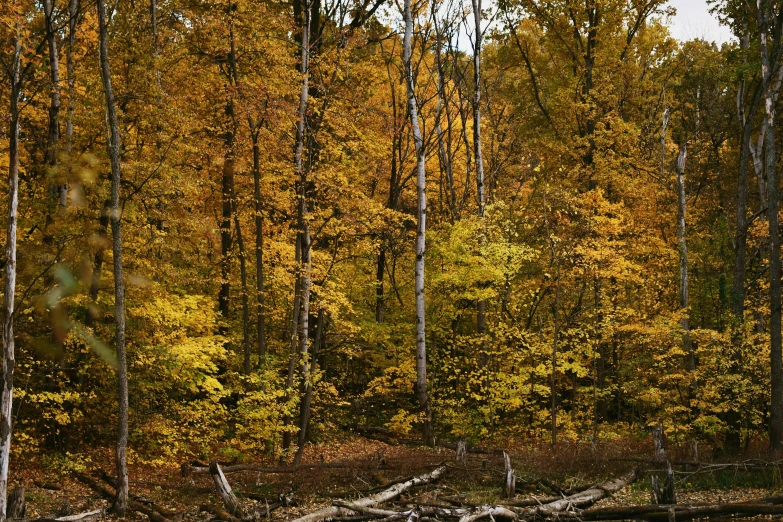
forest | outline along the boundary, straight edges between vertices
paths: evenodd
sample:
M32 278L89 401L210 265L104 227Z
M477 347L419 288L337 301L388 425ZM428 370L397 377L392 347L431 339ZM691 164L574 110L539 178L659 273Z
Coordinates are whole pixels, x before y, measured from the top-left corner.
M711 512L692 502L674 509L674 489L694 477L771 473L779 490L783 452L783 357L781 327L781 269L778 98L783 82L783 0L709 0L711 13L734 34L732 41L676 40L669 31L674 9L664 0L311 0L3 0L0 4L0 167L9 174L0 184L7 210L2 260L2 381L0 407L0 520L39 516L68 522L108 516L102 508L78 515L45 504L51 491L103 496L114 514L163 521L183 519L133 493L168 476L186 499L219 492L210 508L184 514L188 520L205 511L223 522L264 518L322 520L624 519L607 506L575 511L620 491L663 462L666 484L653 480L655 506L620 514L636 521L783 514L779 501L730 504L728 495ZM409 491L442 491L448 469L458 490L502 474L505 507L483 498L377 507ZM334 482L355 496L362 475L362 501L335 500L325 515L303 500L296 515L286 491ZM555 500L527 504L524 495L542 486ZM253 494L252 481L275 489ZM586 465L601 477L580 476Z

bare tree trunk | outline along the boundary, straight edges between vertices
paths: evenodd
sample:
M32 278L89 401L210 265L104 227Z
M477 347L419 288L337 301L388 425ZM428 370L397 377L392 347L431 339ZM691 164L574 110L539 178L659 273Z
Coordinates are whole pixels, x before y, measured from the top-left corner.
M307 438L307 432L309 425L311 404L313 389L312 374L315 369L317 352L320 348L323 341L324 321L324 308L319 308L317 317L315 337L311 352L309 369L307 366L308 361L303 359L303 393L302 401L300 405L300 416L298 440L298 447L293 464L297 466L301 464L304 449Z
M59 113L61 104L59 66L59 60L55 28L53 17L53 0L43 0L43 4L46 20L47 40L49 52L49 62L51 90L49 112L48 145L46 157L48 166L54 166L57 162L58 147L60 135L59 128Z
M263 208L260 187L260 152L258 142L258 126L251 130L253 157L253 167L255 210L255 219L256 277L257 321L257 337L259 360L259 366L264 364L266 357L265 318L265 298L263 252L263 218L262 214Z
M231 120L231 127L226 131L224 139L224 161L222 171L222 218L220 227L221 239L221 284L218 299L219 310L224 321L228 319L230 306L230 288L231 252L233 245L231 229L234 190L235 150L236 132L237 128L234 102L230 92L226 108L226 114ZM233 15L232 0L229 0L228 10L229 14L229 42L228 69L227 73L229 84L237 86L236 45L233 24ZM228 331L226 324L221 328L221 332L224 336Z
M771 402L769 426L770 450L776 452L783 449L783 360L781 330L781 270L779 224L779 194L776 169L775 112L775 97L773 91L773 80L774 68L778 66L779 32L771 27L777 17L773 10L771 1L758 0L758 20L762 73L764 89L764 123L765 131L764 146L765 150L764 165L767 182L767 215L769 228L770 326L771 394ZM773 39L774 43L771 47L769 39Z
M678 200L677 234L678 240L680 271L680 305L682 316L681 321L683 350L686 355L686 370L690 373L695 372L695 355L690 337L689 314L689 281L688 254L686 236L686 202L685 179L685 162L687 154L687 144L684 138L681 144L676 163L676 184ZM695 393L695 381L692 377L689 383L688 409Z
M295 263L296 267L293 305L291 321L291 328L289 332L289 340L290 344L286 386L286 403L290 402L293 395L293 388L297 357L297 334L299 330L298 322L300 317L301 293L301 278L300 274L301 256L301 234L297 232L295 247ZM290 447L291 439L291 432L287 430L283 432L282 448L285 450ZM286 414L283 419L283 424L285 428L291 425L291 419L290 415Z
M85 323L86 327L93 327L97 313L97 300L100 287L102 268L106 249L105 245L108 241L107 229L109 222L111 200L107 200L102 208L99 223L98 236L100 239L93 260L93 267L89 291L90 303L86 316Z
M68 43L66 55L66 63L68 94L68 102L66 132L66 147L69 154L72 148L73 125L73 121L75 109L74 104L74 92L75 82L73 58L73 51L75 43L75 33L78 19L79 9L79 0L70 0L69 13L69 22Z
M419 124L417 101L415 95L415 80L413 75L412 52L413 16L411 10L411 0L404 0L405 29L403 58L406 76L407 97L417 159L417 226L415 256L416 341L416 363L417 373L416 392L419 404L424 414L423 439L426 444L434 445L431 408L427 388L427 373L424 282L425 258L426 204L425 148Z
M249 301L247 279L247 271L246 252L241 230L240 222L238 212L236 208L236 203L234 203L234 223L237 234L237 242L239 251L242 306L243 346L243 367L245 375L249 375L251 371L250 356L249 321Z
M295 297L294 314L294 325L298 324L299 344L299 355L304 359L307 355L309 344L309 303L311 282L310 275L310 234L307 216L308 210L306 198L308 185L304 154L307 111L309 92L310 25L312 0L305 0L301 15L302 21L300 72L302 76L297 120L294 162L297 176L298 200L298 227L297 242L301 258L297 260L297 293ZM295 326L292 331L292 348L289 363L288 373L289 391L293 393L293 376L297 354L296 345L297 330ZM283 444L286 450L290 445L291 437L290 432L285 432ZM287 417L286 427L291 424L291 418Z
M6 521L8 476L12 423L12 408L15 362L15 350L13 324L16 278L17 235L18 191L19 165L19 104L21 88L21 44L17 35L14 35L14 51L10 72L9 179L7 233L5 253L5 275L3 305L3 324L2 337L3 345L2 376L3 380L2 397L0 401L0 522Z
M478 212L479 218L483 219L485 212L485 197L484 174L481 140L481 74L480 70L482 38L481 25L481 10L482 0L472 0L475 29L475 39L473 52L474 70L474 81L473 116L474 122L473 129L474 153L476 173ZM477 331L481 336L486 330L486 302L483 298L477 302Z
M745 290L748 222L747 213L748 171L748 163L750 159L750 143L753 126L761 98L761 89L757 89L746 113L745 106L745 92L746 84L744 78L740 80L737 97L738 114L742 132L741 136L739 166L738 171L737 206L734 243L735 247L732 294L732 311L734 318L734 329L732 341L734 353L732 357L732 373L737 374L740 370L738 356L742 342L745 305ZM729 451L735 451L739 449L740 443L740 412L733 408L725 413L727 428L725 444ZM741 40L742 47L746 52L749 44L749 39L746 34Z
M128 505L128 479L126 454L128 439L128 383L125 347L125 292L123 274L120 189L121 173L120 157L121 143L117 112L113 93L108 52L108 35L106 13L106 8L103 0L97 0L98 7L99 45L100 62L110 133L109 153L111 165L111 209L110 218L112 233L112 247L114 263L115 293L115 335L118 381L118 401L119 405L116 462L118 482L117 493L113 509L118 514L124 514Z

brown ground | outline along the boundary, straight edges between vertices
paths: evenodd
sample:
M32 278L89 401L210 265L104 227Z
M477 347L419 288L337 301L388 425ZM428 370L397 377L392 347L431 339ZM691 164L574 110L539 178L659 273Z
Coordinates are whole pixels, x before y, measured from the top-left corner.
M390 481L424 473L444 462L450 466L447 476L438 483L411 492L410 497L424 496L424 501L460 497L471 503L494 502L500 498L503 475L502 458L496 455L469 454L466 467L454 466L454 452L447 449L435 449L389 444L357 436L347 436L326 446L313 445L307 448L304 461L309 464L348 463L346 467L301 469L290 473L271 474L243 471L226 475L240 499L243 493L267 497L272 504L282 492L293 497L296 505L272 510L272 520L288 520L330 504L332 499L364 497ZM554 454L548 444L509 447L517 477L517 498L526 498L532 495L550 496L554 493L536 482L542 476L562 488L599 481L616 476L636 466L652 468L650 464L629 459L650 454L645 445L613 442L594 449L588 444L563 444ZM211 520L213 516L198 509L202 505L221 505L210 476L205 474L182 477L178 461L166 466L155 467L131 465L130 470L130 493L180 514L183 520ZM108 502L67 472L57 472L36 457L26 462L16 462L12 470L12 489L21 479L25 484L29 518L71 514L109 506ZM726 502L759 498L773 494L781 485L779 468L773 467L761 481L758 476L748 478L748 472L726 471L677 474L679 503L700 502ZM643 504L649 503L649 472L635 485L600 503L605 506ZM85 473L97 478L96 469L104 469L114 476L112 456L108 450L90 455L91 463ZM147 520L147 516L129 512L128 520ZM60 490L45 489L45 485L60 486ZM268 461L259 463L272 467L279 464Z

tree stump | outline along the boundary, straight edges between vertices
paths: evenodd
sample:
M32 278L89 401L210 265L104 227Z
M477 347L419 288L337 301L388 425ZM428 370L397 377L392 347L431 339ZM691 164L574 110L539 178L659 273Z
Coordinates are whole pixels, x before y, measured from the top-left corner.
M664 430L662 425L658 424L652 428L652 432L654 447L654 460L663 462L667 460L666 448L666 444Z
M514 498L515 494L515 478L514 471L511 465L510 457L508 453L504 451L503 454L505 473L505 478L504 491L506 498Z
M667 461L667 473L664 482L663 487L660 486L659 478L656 476L651 476L652 486L652 500L654 504L663 505L672 505L676 504L676 497L674 487L674 476L671 464Z
M457 464L464 466L466 462L466 458L467 444L466 437L463 435L458 439L456 449L456 460Z
M7 519L24 519L26 514L25 489L23 485L18 485L9 496L7 507Z

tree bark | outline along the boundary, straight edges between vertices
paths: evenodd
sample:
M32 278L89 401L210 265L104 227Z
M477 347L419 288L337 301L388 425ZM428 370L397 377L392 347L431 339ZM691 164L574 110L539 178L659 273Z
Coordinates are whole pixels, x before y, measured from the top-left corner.
M54 166L57 162L57 157L60 134L59 127L59 114L61 103L61 92L59 70L59 60L55 28L53 16L53 0L43 0L43 4L46 21L47 40L49 53L49 67L51 88L49 112L48 145L46 159L48 166Z
M739 354L743 340L745 301L745 290L748 222L747 211L748 179L748 164L750 160L750 143L753 124L760 105L762 89L757 87L746 113L745 106L745 79L741 78L739 85L737 99L738 114L741 127L741 137L737 192L737 212L735 225L733 282L732 289L732 313L734 317L734 325L732 337L732 373L736 374L740 372ZM737 451L740 446L740 412L731 408L724 416L727 426L725 445L729 451ZM749 38L746 34L740 41L745 53L749 45Z
M5 256L5 274L2 318L3 322L2 337L3 346L2 375L3 380L2 397L0 401L0 522L6 521L8 476L12 423L12 405L14 385L15 349L13 325L16 279L17 233L19 162L19 105L21 89L21 42L15 33L13 45L14 49L10 73L10 99L8 211Z
M251 371L250 357L249 320L249 300L247 280L247 270L246 251L241 230L240 222L235 198L231 197L234 202L234 223L237 235L237 243L239 251L242 307L242 318L243 336L242 340L243 352L243 368L245 375L249 375Z
M297 345L298 322L300 317L301 287L300 267L301 261L301 234L297 233L295 247L295 277L293 307L291 321L291 328L289 332L289 356L286 385L286 401L288 404L292 400L293 394L294 375L296 369L297 353L298 343ZM290 447L291 439L291 432L287 430L283 433L282 447L285 450ZM285 414L283 420L284 427L288 427L291 423L291 415Z
M474 81L473 111L473 143L476 174L478 217L483 220L485 212L485 195L484 172L481 139L481 52L482 45L481 18L482 0L472 0L472 6L474 17L474 26L475 39L473 51L474 73L473 77ZM483 298L477 301L477 333L482 336L486 331L486 302Z
M253 167L255 214L256 284L257 318L256 328L257 332L257 343L259 358L259 367L265 363L266 355L265 320L265 298L263 252L263 207L260 186L260 151L258 141L259 128L255 127L251 129L251 135L253 155Z
M111 209L110 218L112 233L112 248L114 265L115 293L115 342L117 359L118 389L118 401L119 405L116 461L118 484L113 510L120 515L124 514L128 506L128 479L126 454L128 439L128 389L127 366L125 348L125 293L123 273L122 248L121 206L120 197L121 165L120 155L121 141L116 106L112 86L108 49L108 34L106 8L103 0L97 0L98 8L99 44L100 65L109 125L110 141L108 148L111 165Z
M695 372L695 354L690 336L689 315L689 276L688 253L686 237L686 202L685 179L685 162L687 154L687 143L684 139L681 144L676 163L676 183L678 203L677 229L680 272L680 307L682 315L681 321L683 350L686 355L686 370L690 373ZM695 381L692 377L689 383L688 408L690 408L695 390Z
M777 13L773 14L772 1L758 0L758 19L762 75L764 90L764 126L765 130L764 143L764 165L767 183L767 214L769 229L769 259L770 339L771 381L771 402L769 428L770 451L776 452L783 449L783 355L781 347L781 270L779 224L779 194L776 167L775 115L775 97L773 91L773 74L778 62L779 35L773 29ZM771 47L769 39L777 40Z
M239 502L221 469L220 465L216 462L212 462L209 467L209 471L214 483L223 502L230 515L241 518L243 515Z
M220 230L221 236L221 284L218 299L219 310L224 321L228 321L230 309L230 290L231 252L233 245L231 230L234 191L235 149L236 133L237 129L235 109L232 93L228 93L228 100L225 111L230 121L230 127L224 135L224 160L222 170L222 210ZM233 15L232 0L229 0L228 10L229 16L229 45L227 79L231 85L237 86L236 44L233 26ZM226 335L229 331L225 323L221 328L221 334Z
M73 125L73 121L75 109L74 105L75 97L74 91L75 83L73 56L75 41L75 34L78 20L79 8L79 0L70 0L69 11L69 21L68 44L66 54L66 68L67 74L68 98L66 132L66 148L69 154L72 149Z
M417 159L417 223L415 257L416 338L416 366L417 372L416 393L419 405L424 415L423 440L427 445L434 445L431 408L427 388L427 369L425 315L425 292L424 288L425 276L426 193L425 156L425 148L419 124L417 101L415 95L415 80L413 75L412 56L413 17L411 9L411 0L404 0L405 31L404 38L403 60L405 69L408 106Z
M312 347L310 358L309 357L310 367L307 366L308 361L303 359L303 385L302 400L300 406L299 428L298 439L298 447L294 461L294 466L300 466L306 441L311 411L311 404L313 389L312 374L315 368L315 364L317 353L320 348L323 341L324 319L324 308L319 308L317 317L315 337Z

